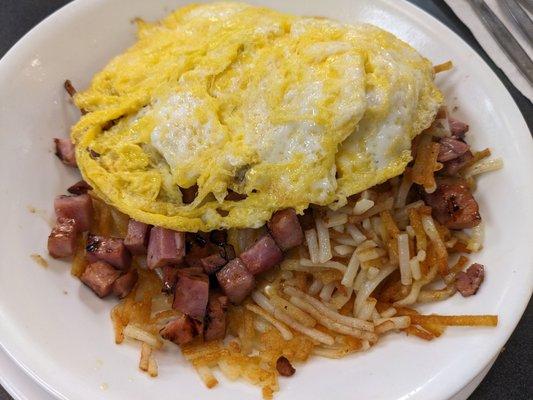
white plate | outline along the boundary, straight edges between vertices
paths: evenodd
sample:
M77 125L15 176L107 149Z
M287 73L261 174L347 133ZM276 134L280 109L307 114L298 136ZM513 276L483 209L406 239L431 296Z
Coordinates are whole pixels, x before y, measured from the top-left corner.
M46 238L49 232L53 197L77 179L75 172L63 167L52 154L51 138L67 135L68 127L77 119L77 112L66 102L62 87L63 79L70 78L79 88L87 85L92 75L112 57L134 41L134 28L130 22L135 16L155 20L186 1L102 0L78 0L55 13L24 37L0 62L0 221L0 341L3 348L27 373L58 398L75 400L164 398L176 393L179 398L201 398L210 399L259 398L258 389L242 382L221 384L214 390L206 390L191 369L175 351L167 350L160 358L160 376L154 380L137 372L138 347L129 345L115 346L108 314L114 300L101 301L68 274L68 263L52 261L46 270L30 260L30 253L46 254ZM488 146L505 159L505 170L480 178L478 198L487 227L486 248L475 259L488 267L487 279L477 296L467 299L457 296L443 303L427 307L427 311L461 314L499 314L500 322L497 328L450 328L443 337L431 343L399 335L390 335L370 352L340 360L316 359L304 366L290 379L282 379L278 399L328 398L334 392L337 398L390 399L448 399L479 374L505 343L522 314L532 292L533 189L530 174L533 169L533 143L521 114L502 84L477 54L441 23L406 2L387 0L333 0L322 2L276 0L267 3L272 7L299 14L328 16L345 21L368 21L384 27L409 42L437 64L451 58L457 67L453 72L440 75L438 79L451 107L458 105L457 114L470 123L474 147ZM30 214L27 206L35 207L39 212Z

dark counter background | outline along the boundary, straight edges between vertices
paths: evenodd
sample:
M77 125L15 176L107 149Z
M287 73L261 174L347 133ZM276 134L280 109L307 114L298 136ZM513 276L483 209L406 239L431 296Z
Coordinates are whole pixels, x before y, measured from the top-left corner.
M506 399L521 400L533 400L533 307L531 302L518 326L491 370L481 384L471 396L469 400L502 400ZM65 0L0 0L0 58L4 55L15 42L40 21L69 1ZM533 108L532 103L518 92L499 69L493 64L465 25L457 18L449 7L443 1L435 0L409 0L439 19L458 34L483 57L500 78L512 95L524 116L531 131L533 126ZM0 387L0 400L13 400L10 396Z

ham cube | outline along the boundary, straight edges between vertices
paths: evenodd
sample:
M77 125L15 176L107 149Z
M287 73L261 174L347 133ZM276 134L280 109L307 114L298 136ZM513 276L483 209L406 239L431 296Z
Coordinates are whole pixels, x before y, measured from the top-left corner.
M54 138L55 148L56 149L55 154L65 165L73 167L77 167L75 156L75 149L74 145L70 139L66 139Z
M174 290L174 295L173 308L182 312L197 320L202 321L205 315L209 296L209 280L207 275L186 269L179 270L178 277Z
M86 231L90 229L93 212L93 209L91 197L87 194L80 195L75 195L71 196L67 195L61 195L56 197L54 201L54 207L57 218L66 218L75 219L77 226L77 230L80 232Z
M204 339L206 341L224 339L226 332L226 312L228 305L228 297L215 293L210 296L207 308L207 314L205 322Z
M283 255L280 249L270 235L266 234L239 256L242 260L250 272L254 275L261 273L268 270L282 261Z
M144 223L130 219L128 225L127 235L124 240L124 244L131 253L135 255L139 255L146 254L147 250L149 236L150 230L150 226Z
M165 265L178 264L183 260L185 253L185 234L181 232L178 232L160 227L154 227L151 229L147 253L147 262L148 268L153 269L161 267Z
M64 218L58 218L58 219L48 238L48 251L51 256L55 258L71 257L74 253L76 248L76 240L77 236L76 223L74 219Z
M197 326L191 318L187 315L183 315L169 322L160 331L161 336L165 339L173 342L178 345L182 345L186 344L190 342L198 335Z
M284 251L302 244L304 236L298 217L294 209L286 209L275 212L267 225L270 232L277 245Z
M121 299L127 296L132 290L138 280L138 274L137 269L133 268L125 274L121 276L114 282L112 290L113 290L113 293Z
M89 262L102 261L106 262L119 269L126 270L131 266L131 255L124 245L123 239L117 238L94 235L89 234L88 236L86 249Z
M109 263L98 261L88 265L79 279L101 298L105 297L110 294L113 289L113 285L120 275L120 272L113 268Z
M230 301L235 304L239 304L251 293L255 286L255 281L254 277L240 258L236 258L227 263L216 275L218 281L222 289Z

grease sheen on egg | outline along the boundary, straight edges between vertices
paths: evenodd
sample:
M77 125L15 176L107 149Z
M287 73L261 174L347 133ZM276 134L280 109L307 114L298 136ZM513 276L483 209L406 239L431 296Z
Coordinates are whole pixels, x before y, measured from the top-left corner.
M297 17L239 3L212 3L181 8L158 23L139 22L138 42L96 74L89 88L75 96L76 104L88 111L72 129L78 164L83 175L99 197L137 220L178 230L192 231L234 227L259 227L277 210L290 207L302 212L310 203L322 205L342 204L346 197L401 173L408 161L411 139L430 124L442 100L434 84L431 64L409 46L392 35L370 25L347 25L325 19ZM192 203L184 205L180 189L198 185L198 194ZM241 200L226 200L230 190L247 196Z

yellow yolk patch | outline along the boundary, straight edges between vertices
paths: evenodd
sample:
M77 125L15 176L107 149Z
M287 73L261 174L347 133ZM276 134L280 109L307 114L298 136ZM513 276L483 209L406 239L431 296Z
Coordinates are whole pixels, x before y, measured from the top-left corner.
M408 160L411 139L431 122L442 99L434 85L431 64L408 45L388 33L369 25L351 26L324 19L297 17L239 3L212 3L181 8L157 24L139 23L139 41L95 76L89 89L76 95L76 104L88 111L72 129L77 161L84 178L102 199L137 220L182 231L212 230L220 228L261 226L276 210L291 207L301 212L311 203L320 205L339 204L348 196L402 172ZM199 190L192 204L184 204L181 189L196 186ZM226 200L230 191L243 195L241 200Z

